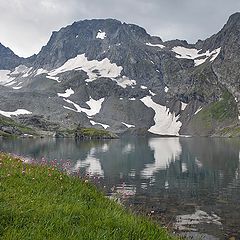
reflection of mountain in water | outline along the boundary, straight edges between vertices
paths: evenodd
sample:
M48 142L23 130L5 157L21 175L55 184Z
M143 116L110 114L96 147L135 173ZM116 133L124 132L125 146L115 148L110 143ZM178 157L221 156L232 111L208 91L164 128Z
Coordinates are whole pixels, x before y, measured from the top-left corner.
M123 181L130 185L135 185L137 188L137 193L145 191L150 192L155 195L160 194L164 190L177 193L181 192L180 195L197 196L202 191L209 189L209 191L216 191L222 187L226 187L232 184L237 185L239 161L239 144L233 140L229 139L191 138L154 138L150 139L144 138L125 138L120 140L98 141L88 141L76 142L71 139L29 139L1 140L1 150L6 151L13 152L21 155L28 156L38 159L44 157L50 160L71 160L73 170L85 169L85 171L104 176L108 185L117 185Z

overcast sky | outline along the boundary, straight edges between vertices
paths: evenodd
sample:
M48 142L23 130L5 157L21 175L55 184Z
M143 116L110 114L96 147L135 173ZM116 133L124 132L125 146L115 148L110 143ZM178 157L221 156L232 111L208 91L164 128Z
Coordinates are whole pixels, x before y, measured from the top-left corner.
M231 14L240 11L240 0L8 0L0 0L0 42L6 46L10 47L15 53L21 56L29 56L39 51L44 44L45 46L53 30L58 30L62 27L70 24L75 21L86 19L99 18L113 18L130 23L134 23L145 28L150 34L159 36L164 40L177 39L185 39L192 43L199 39L203 39L217 32L224 25Z

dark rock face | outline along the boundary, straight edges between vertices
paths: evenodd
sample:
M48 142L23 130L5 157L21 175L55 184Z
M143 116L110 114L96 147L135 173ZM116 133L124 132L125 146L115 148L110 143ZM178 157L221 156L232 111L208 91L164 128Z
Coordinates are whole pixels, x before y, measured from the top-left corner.
M21 58L16 55L8 48L4 46L0 43L0 69L3 70L7 70L12 69L20 65L23 60L23 58Z
M32 115L15 117L22 123L41 129L55 131L59 128L72 128L78 125L110 130L116 133L122 133L147 134L155 125L155 130L150 132L161 134L170 134L164 132L165 127L171 129L170 135L179 134L198 134L205 131L207 135L218 134L225 127L239 125L240 105L239 59L240 55L240 12L231 16L220 32L203 41L199 40L196 44L189 44L185 41L177 40L163 42L161 38L149 35L144 29L136 25L123 23L114 19L88 20L76 22L53 33L49 41L38 54L26 59L19 58L10 50L0 45L0 69L12 69L21 64L26 65L29 69L27 73L21 73L14 78L15 84L8 86L0 86L0 111L14 111L18 109L26 109L32 112ZM212 121L210 113L215 112L218 101L222 107L221 112L229 105L234 113L228 114L227 119L222 119L221 114L215 114L215 119ZM204 121L210 121L215 123L206 131L206 124L195 124ZM226 104L221 102L226 92L230 94ZM50 75L64 64L69 64L59 70L56 75ZM67 90L71 92L71 95L65 94ZM119 74L115 72L120 69ZM201 114L201 109L205 110Z

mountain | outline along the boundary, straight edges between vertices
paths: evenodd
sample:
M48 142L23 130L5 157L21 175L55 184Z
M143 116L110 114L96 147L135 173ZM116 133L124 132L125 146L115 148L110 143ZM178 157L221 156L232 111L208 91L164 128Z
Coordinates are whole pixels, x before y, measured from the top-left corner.
M0 43L0 69L3 70L7 69L11 69L18 66L21 62L23 59L14 54L14 52L10 50L10 49L4 46Z
M26 59L19 58L8 49L9 55L0 49L0 114L14 119L19 123L42 130L55 132L61 130L74 128L78 126L106 129L115 133L123 134L194 135L240 136L239 118L240 112L240 84L239 80L240 36L240 12L232 15L222 29L218 33L203 41L199 40L196 44L188 44L187 41L177 40L163 42L159 37L149 35L146 30L136 25L123 23L113 19L101 19L87 20L76 22L53 33L49 41L38 54ZM9 61L5 61L7 55Z

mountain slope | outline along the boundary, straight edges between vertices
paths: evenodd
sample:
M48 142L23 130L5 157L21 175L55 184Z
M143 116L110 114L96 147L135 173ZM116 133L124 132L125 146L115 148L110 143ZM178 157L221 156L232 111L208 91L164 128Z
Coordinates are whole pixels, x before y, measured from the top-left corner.
M117 133L174 135L183 134L200 135L229 134L223 129L239 129L239 97L240 92L238 67L240 54L239 36L240 26L240 13L235 13L220 32L203 41L198 41L195 45L179 40L163 42L159 37L151 36L141 27L112 19L100 20L84 20L73 24L53 33L47 45L43 47L39 54L29 59L21 59L19 66L4 73L4 81L0 82L0 96L2 100L0 104L0 114L15 117L17 121L34 124L33 117L38 116L55 124L60 128L72 128L78 126L106 129ZM227 108L231 109L231 113L223 117L219 114ZM220 113L214 115L215 107Z

